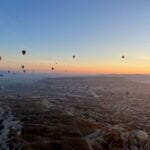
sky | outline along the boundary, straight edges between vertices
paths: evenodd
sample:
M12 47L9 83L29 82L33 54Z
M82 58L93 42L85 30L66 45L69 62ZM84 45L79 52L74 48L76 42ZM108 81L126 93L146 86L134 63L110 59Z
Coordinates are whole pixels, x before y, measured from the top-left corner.
M127 73L125 74L135 73L150 74L150 0L70 0L0 0L0 54L2 58L0 65L0 70L21 70L21 65L25 65L27 71L47 72L51 73L51 67L55 68L55 72L59 73L88 74ZM24 57L21 53L22 49L26 49L27 53ZM75 55L75 60L71 57ZM120 58L124 55L125 59Z

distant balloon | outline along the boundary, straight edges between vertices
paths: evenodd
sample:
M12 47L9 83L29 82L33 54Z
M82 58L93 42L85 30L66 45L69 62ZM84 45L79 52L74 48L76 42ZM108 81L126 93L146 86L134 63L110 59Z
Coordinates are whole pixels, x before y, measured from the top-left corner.
M54 67L52 67L51 70L54 70Z
M10 70L8 70L8 73L10 73Z
M27 70L23 70L24 74L26 71Z
M26 67L23 65L20 67L23 69Z
M22 50L22 54L25 55L26 54L26 50Z
M122 58L123 59L126 57L123 55Z
M1 79L3 76L3 74L0 74Z
M75 57L77 56L73 55L73 59L75 59Z
M0 60L1 62L2 58L0 55Z

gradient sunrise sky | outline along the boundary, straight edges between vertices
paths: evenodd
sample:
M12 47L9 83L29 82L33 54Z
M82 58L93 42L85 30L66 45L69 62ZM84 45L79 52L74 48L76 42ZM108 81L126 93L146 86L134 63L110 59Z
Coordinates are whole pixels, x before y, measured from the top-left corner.
M150 0L0 0L0 54L3 58L0 64L0 69L4 69L19 70L22 64L26 66L27 70L32 70L46 72L50 72L53 65L55 68L55 72L64 73L62 72L77 73L88 73L92 74L105 73L150 73ZM27 55L22 57L21 53L22 48L27 50ZM125 60L121 59L121 55L125 55ZM76 54L76 59L71 58Z

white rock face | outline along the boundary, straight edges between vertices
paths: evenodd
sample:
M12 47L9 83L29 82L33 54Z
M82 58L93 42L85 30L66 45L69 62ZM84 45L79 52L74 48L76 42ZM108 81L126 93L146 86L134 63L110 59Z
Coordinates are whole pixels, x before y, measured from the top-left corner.
M8 144L9 139L8 137L11 129L15 130L16 131L21 131L22 126L19 121L16 121L14 117L11 113L10 109L7 107L0 106L0 128L1 126L0 133L0 149L10 150L9 149L9 148L7 144Z

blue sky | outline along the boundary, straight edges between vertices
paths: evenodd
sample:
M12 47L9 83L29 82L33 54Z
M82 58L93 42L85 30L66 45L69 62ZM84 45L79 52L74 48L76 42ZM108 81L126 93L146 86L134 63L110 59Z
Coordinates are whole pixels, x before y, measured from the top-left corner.
M52 60L59 60L66 65L72 63L69 57L75 54L79 57L79 62L74 64L88 68L88 63L93 64L89 67L95 66L100 67L99 64L108 65L113 63L115 68L117 66L121 55L126 55L128 59L128 63L123 65L123 67L127 67L131 66L134 67L134 63L138 63L141 62L141 66L143 66L144 62L150 61L149 57L150 53L150 1L146 0L93 0L0 0L0 51L3 56L10 59L16 64L22 57L19 58L19 51L26 48L30 56L25 60L33 62L39 60L42 62Z

